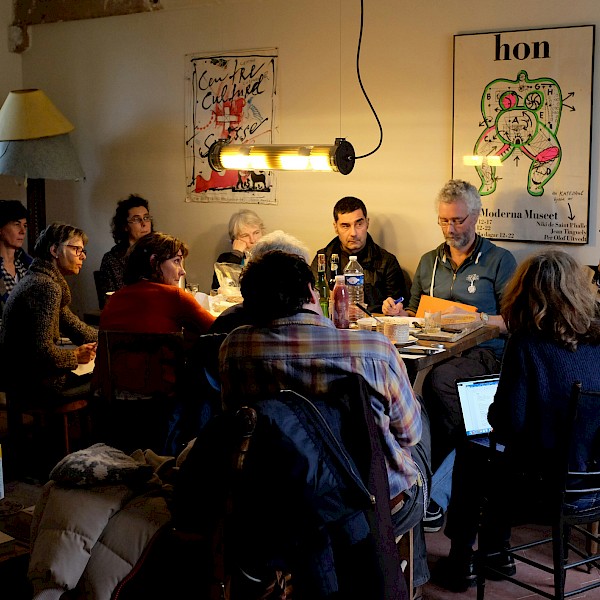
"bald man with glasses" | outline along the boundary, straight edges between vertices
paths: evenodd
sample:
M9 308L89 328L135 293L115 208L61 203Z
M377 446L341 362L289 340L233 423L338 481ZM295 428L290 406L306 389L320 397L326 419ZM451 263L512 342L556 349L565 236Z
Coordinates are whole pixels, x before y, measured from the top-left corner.
M476 188L464 180L451 180L443 186L436 199L438 222L445 242L421 257L414 277L410 299L406 307L389 297L383 304L383 314L415 316L422 294L476 306L478 316L483 322L500 327L500 333L506 333L506 326L500 314L500 303L505 286L516 268L516 262L511 253L476 233L476 226L481 210L481 198ZM424 401L431 419L432 447L432 467L436 470L464 439L464 426L455 386L456 378L475 376L499 371L505 341L500 338L485 343L443 363L433 369L424 386ZM434 511L439 517L435 525L425 527L426 532L440 530L443 517L439 507L446 508L449 500L449 488L436 498L435 481L432 490ZM449 477L453 471L450 463Z

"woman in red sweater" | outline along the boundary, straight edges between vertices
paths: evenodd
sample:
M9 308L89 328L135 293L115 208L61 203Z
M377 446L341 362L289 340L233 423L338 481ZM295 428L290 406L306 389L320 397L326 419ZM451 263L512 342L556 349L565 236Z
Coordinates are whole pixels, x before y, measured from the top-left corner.
M210 313L201 307L192 295L178 287L180 278L186 275L183 263L188 254L188 248L183 242L172 236L155 232L140 238L131 248L128 254L124 275L124 286L110 297L101 314L100 329L148 333L163 333L178 332L183 329L184 333L201 334L207 333L214 319Z
M161 233L150 233L137 240L128 252L124 275L124 286L110 296L101 314L100 330L136 333L170 333L183 331L187 358L178 376L169 370L171 365L162 365L161 378L167 383L172 383L174 387L156 390L156 398L151 401L146 400L149 390L145 390L139 402L134 402L130 392L124 402L116 401L122 390L113 390L115 401L101 406L101 411L108 411L100 419L100 430L112 445L129 452L136 448L150 448L159 453L175 454L198 432L198 415L202 408L198 398L200 355L194 349L194 343L201 334L207 333L215 318L199 305L193 296L178 287L180 278L185 276L183 262L188 253L186 245L175 237ZM143 352L133 348L126 361L122 361L119 367L131 375L133 381L138 373L144 378L149 364ZM107 356L101 343L94 373L96 387L103 390L106 383L107 371ZM108 391L99 395L107 397Z

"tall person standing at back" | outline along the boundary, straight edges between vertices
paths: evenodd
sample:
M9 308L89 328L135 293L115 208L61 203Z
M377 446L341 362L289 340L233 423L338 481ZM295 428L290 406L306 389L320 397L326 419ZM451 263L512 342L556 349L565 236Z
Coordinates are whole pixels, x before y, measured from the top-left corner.
M389 296L396 298L408 296L402 270L396 257L385 249L376 244L368 232L369 220L366 207L362 200L354 197L344 197L335 204L333 211L334 220L333 224L337 237L330 241L328 245L318 251L311 265L315 279L318 275L317 255L326 254L326 265L330 266L332 254L338 254L340 259L338 274L342 274L352 255L356 257L364 272L364 300L370 311L381 312L384 299ZM330 270L327 274L328 281L332 275Z

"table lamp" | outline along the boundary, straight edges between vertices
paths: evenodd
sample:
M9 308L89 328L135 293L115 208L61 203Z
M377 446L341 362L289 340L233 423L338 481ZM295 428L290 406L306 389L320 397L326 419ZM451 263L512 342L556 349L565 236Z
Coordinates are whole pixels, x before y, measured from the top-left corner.
M75 128L53 104L42 90L35 89L12 90L8 95L0 111L0 173L17 177L24 177L26 184L28 216L28 249L31 254L38 235L46 227L45 192L45 179L66 180L78 180L84 178L84 174L68 134Z

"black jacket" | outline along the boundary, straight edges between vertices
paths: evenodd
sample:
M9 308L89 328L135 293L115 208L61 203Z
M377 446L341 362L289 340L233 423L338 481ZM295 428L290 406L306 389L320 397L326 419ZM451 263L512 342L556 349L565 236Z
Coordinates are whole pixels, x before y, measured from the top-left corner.
M403 297L407 302L409 297L403 272L396 257L375 243L371 236L367 233L367 242L362 251L358 253L357 259L364 272L364 298L369 310L373 312L382 312L382 302L388 297L398 298ZM337 273L341 275L349 260L349 255L342 249L340 241L337 236L324 248L319 250L312 261L311 268L317 279L317 254L326 254L326 275L329 282L331 278L330 261L332 253L337 253L340 258L340 265Z

